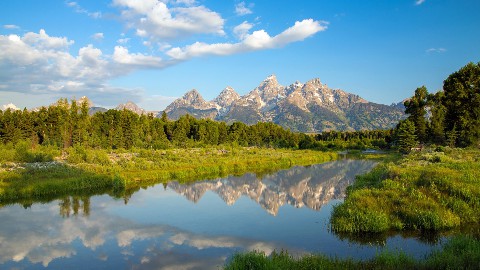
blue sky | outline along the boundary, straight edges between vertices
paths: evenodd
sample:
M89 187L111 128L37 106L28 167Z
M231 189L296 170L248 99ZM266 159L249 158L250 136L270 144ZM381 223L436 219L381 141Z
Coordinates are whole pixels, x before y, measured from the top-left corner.
M70 0L64 1L6 0L0 2L0 106L12 103L21 108L31 108L52 103L61 97L76 98L86 95L98 106L112 107L130 100L149 110L162 110L174 99L195 87L207 100L213 99L227 86L231 86L241 95L248 93L270 74L275 74L282 86L317 78L332 88L340 88L374 102L388 104L400 101L412 95L416 87L425 85L431 93L441 89L443 81L447 76L469 62L480 62L480 0L429 0L315 1L163 0Z

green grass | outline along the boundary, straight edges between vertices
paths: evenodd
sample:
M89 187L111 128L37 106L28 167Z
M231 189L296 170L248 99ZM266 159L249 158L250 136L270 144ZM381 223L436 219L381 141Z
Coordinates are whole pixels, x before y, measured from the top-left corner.
M378 166L371 172L358 177L354 185L347 189L347 196L344 203L337 205L332 212L331 223L332 229L337 232L356 233L377 233L393 230L441 231L473 224L478 226L480 219L480 149L450 149L444 153L429 152L413 153L396 162L386 162Z
M401 252L384 251L369 260L342 259L330 257L321 254L298 257L293 256L284 251L278 253L274 252L269 256L262 252L256 251L239 254L235 254L223 268L227 270L235 270L298 269L406 269L480 269L480 240L470 236L457 236L452 238L439 250L427 255L425 259L417 260L406 254Z
M57 151L55 157L52 153L56 153L52 149L39 147L34 151L23 146L19 151L29 157L33 155L50 157L46 161L60 158L60 162L54 163L27 163L22 159L4 157L0 167L0 203L12 202L19 200L66 195L70 192L85 192L103 190L107 191L132 190L142 187L172 180L185 182L223 177L230 175L240 175L250 172L261 175L296 165L309 165L337 159L337 154L306 150L289 150L266 148L217 147L205 148L157 150L134 149L129 151L121 150L86 149L78 146L70 148L63 152ZM17 147L10 147L13 153L18 153Z
M40 164L26 164L24 169L19 169L12 171L0 173L0 206L5 204L18 202L24 204L30 201L49 201L67 195L84 195L95 194L102 192L113 191L116 177L108 177L91 173L65 165L54 163L44 163Z
M260 175L296 165L309 165L334 160L338 154L307 150L289 150L265 148L252 148L230 147L226 149L221 147L205 148L156 150L135 149L131 151L116 150L108 153L104 150L84 150L78 151L74 149L70 149L68 159L76 167L89 172L106 175L116 174L125 180L126 186L135 186L139 184L157 183L165 181L176 180L184 182L222 177L229 175L241 175L248 172L256 173Z

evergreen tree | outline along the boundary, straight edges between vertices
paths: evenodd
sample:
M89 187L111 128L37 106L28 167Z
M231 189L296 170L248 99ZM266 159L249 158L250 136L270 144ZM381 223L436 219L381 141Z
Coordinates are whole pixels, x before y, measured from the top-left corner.
M416 139L415 130L415 126L413 122L408 119L399 122L397 126L396 132L397 144L398 150L402 153L409 153L413 147L415 147L418 143Z
M405 113L410 114L408 118L414 124L416 132L417 137L420 142L426 142L427 138L427 132L426 119L425 119L427 100L428 92L425 86L423 86L416 89L413 97L403 103L406 108Z
M444 94L442 90L434 94L429 94L427 99L431 114L430 120L428 126L428 134L431 142L441 145L445 143L445 128L444 126L446 110L445 106L442 103L443 96Z
M451 74L444 82L443 88L444 92L443 104L446 108L445 123L446 132L451 132L455 128L458 132L457 145L463 147L478 143L480 136L480 62L476 64L470 63L463 67L458 71Z

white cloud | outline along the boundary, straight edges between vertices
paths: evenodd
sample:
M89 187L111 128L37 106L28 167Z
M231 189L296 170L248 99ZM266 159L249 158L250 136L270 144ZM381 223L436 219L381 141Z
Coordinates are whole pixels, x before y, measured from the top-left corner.
M16 25L11 24L10 24L3 25L3 28L6 29L19 29L20 27Z
M443 53L447 51L447 49L443 48L430 48L425 51L428 53Z
M197 34L209 34L224 35L224 20L218 13L214 12L203 6L190 6L196 2L192 1L180 1L181 3L188 4L186 7L178 7L168 8L167 1L151 0L114 0L114 5L123 9L121 15L123 19L127 21L127 26L135 29L138 36L150 38L156 40L168 40L178 38L182 38Z
M191 6L195 4L197 2L194 0L176 0L175 2L178 4L183 4L189 6Z
M327 22L315 21L312 19L307 19L299 22L298 21L291 27L276 36L272 37L264 30L255 31L251 34L245 34L242 41L238 43L223 43L209 44L198 42L195 43L182 48L176 47L167 51L167 55L175 59L184 60L205 55L227 55L257 50L277 48L282 47L290 43L300 41L313 35L318 32L323 31L327 29ZM244 26L243 29L248 28Z
M47 35L44 29L41 29L38 34L31 32L26 33L22 39L22 41L31 46L36 48L43 49L66 49L75 42L73 40L69 40L65 37L51 37ZM11 38L15 39L19 36L12 35Z
M147 68L161 68L166 66L160 58L146 55L131 53L124 47L116 46L114 56L104 55L101 50L90 45L85 46L79 49L77 55L69 54L69 46L74 42L64 37L51 37L42 29L38 33L28 32L23 37L16 35L0 35L0 78L2 91L9 91L39 95L46 98L79 96L87 95L93 100L109 105L114 102L127 100L140 101L143 93L140 89L127 89L109 86L106 81L126 74L136 69Z
M122 38L120 39L119 40L118 38L117 43L121 44L125 44L129 42L130 40L130 38Z
M166 66L166 63L159 57L151 56L138 53L132 53L134 54L129 53L128 49L122 46L115 46L114 50L113 59L117 63L122 64L130 66L137 66L143 68L162 68Z
M96 33L92 35L92 38L96 40L100 40L104 38L104 34L102 33Z
M307 19L296 23L276 36L271 36L264 30L251 31L254 25L245 21L233 29L233 33L240 40L236 43L212 43L197 42L184 47L174 47L169 43L160 40L148 39L142 42L152 50L155 46L158 52L165 53L164 58L154 55L137 52L131 52L123 45L128 43L129 38L122 38L117 41L119 45L114 47L113 53L105 55L102 51L90 44L80 48L77 53L71 53L70 48L74 41L64 37L49 36L42 28L38 33L32 32L26 33L22 36L13 34L9 35L0 35L0 90L4 93L20 93L42 97L41 100L49 100L56 97L88 96L98 104L109 105L115 105L126 100L149 103L148 99L142 89L127 89L110 85L109 81L140 69L162 69L193 58L209 55L229 55L258 50L278 48L293 42L301 41L320 31L326 30L328 23L311 19ZM130 5L127 11L143 12L161 7L163 3L156 0L142 1L118 0ZM201 12L210 12L205 7L197 6L192 8L185 8L180 12L176 10L176 17L170 18L177 23L179 14L188 14L189 19L193 17L194 10L201 11L196 16L207 16ZM33 102L20 102L20 108ZM103 34L97 33L91 37L101 38ZM145 29L145 35L151 35ZM68 5L76 5L73 1ZM18 98L12 102L18 103ZM183 2L177 4L187 5Z
M102 13L98 11L94 12L91 12L83 8L76 2L70 1L68 1L64 3L68 6L72 8L73 8L76 13L84 14L92 18L97 19L101 18L102 17Z
M253 26L253 24L251 24L246 21L245 21L239 25L235 27L234 26L233 32L235 36L241 40L243 40L247 35L249 31Z
M253 13L251 9L245 5L247 4L243 1L235 5L235 13L240 16L251 14Z
M415 3L415 5L419 5L423 4L426 0L416 0Z

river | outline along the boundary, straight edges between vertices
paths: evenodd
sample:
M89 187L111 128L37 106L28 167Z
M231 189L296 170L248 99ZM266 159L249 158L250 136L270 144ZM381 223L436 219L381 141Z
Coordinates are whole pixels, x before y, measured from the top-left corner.
M356 175L368 172L376 165L374 161L345 159L332 162L304 167L296 167L266 175L248 174L186 184L171 182L143 189L120 199L105 195L98 195L90 197L67 197L47 203L35 203L29 206L15 204L0 208L0 269L220 269L234 253L250 250L260 250L268 254L275 250L287 250L293 254L321 253L342 258L370 258L383 249L400 250L419 259L438 245L415 237L393 236L378 240L341 238L329 230L329 218L333 206L341 202L345 196L345 190L354 180Z

